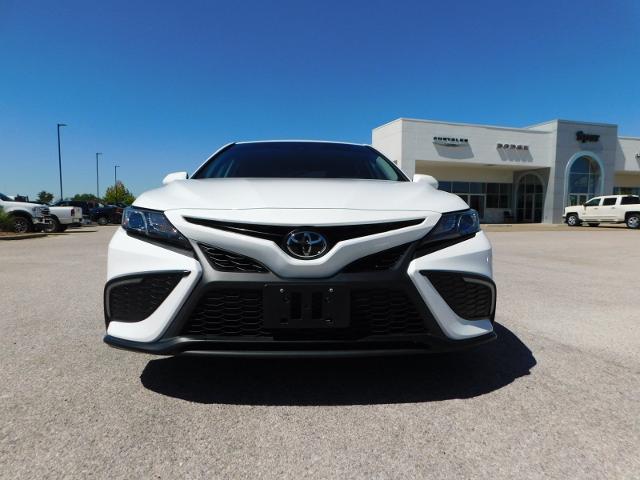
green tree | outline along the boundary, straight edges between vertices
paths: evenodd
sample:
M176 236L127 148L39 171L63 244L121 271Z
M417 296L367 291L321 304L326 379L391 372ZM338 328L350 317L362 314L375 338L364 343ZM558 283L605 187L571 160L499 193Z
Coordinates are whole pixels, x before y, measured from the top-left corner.
M132 204L135 199L135 197L126 187L120 180L113 186L108 187L104 196L104 202L108 204L123 203L128 205Z
M93 194L87 193L83 193L81 194L76 194L72 197L71 201L94 201L99 202L100 200Z
M37 201L40 202L48 204L49 203L53 200L54 196L52 193L43 190L38 193L37 197Z

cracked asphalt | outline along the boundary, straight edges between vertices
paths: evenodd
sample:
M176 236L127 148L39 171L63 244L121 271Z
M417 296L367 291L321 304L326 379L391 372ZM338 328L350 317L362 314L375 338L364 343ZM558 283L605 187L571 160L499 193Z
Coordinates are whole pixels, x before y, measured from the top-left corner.
M0 478L358 478L375 479L398 478L519 478L640 479L640 232L614 228L555 229L547 231L488 232L494 247L495 278L498 288L497 330L500 340L461 354L423 357L323 360L243 360L192 358L164 358L115 350L103 344L102 290L106 272L106 246L116 227L104 227L93 233L87 229L51 237L0 243Z

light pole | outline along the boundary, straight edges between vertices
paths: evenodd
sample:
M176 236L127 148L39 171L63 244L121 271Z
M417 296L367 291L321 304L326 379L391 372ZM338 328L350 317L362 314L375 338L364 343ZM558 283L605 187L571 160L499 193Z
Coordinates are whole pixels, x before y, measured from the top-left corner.
M61 163L61 154L60 131L60 127L64 127L68 125L62 123L58 123L57 126L57 133L58 149L59 169L59 173L60 195L60 199L62 202L63 198L62 174Z
M117 168L121 167L119 165L115 165L114 168L114 182L115 196L116 202L116 204L118 200L117 181Z
M96 199L98 200L100 199L99 190L99 155L103 155L102 154L101 152L96 152L96 190L97 194L96 195Z

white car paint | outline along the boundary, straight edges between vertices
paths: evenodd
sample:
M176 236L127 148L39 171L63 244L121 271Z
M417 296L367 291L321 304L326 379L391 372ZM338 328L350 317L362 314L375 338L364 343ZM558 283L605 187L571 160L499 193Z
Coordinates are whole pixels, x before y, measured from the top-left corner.
M78 224L81 224L83 220L83 213L82 208L78 207L56 206L49 206L50 213L52 217L55 217L62 226L66 226Z
M107 280L111 283L138 274L181 270L187 273L155 312L145 319L135 322L110 320L106 334L112 338L138 342L156 342L162 339L186 299L203 279L203 271L207 271L209 280L229 278L214 271L199 253L199 242L255 259L282 281L297 282L329 279L354 261L375 253L422 239L437 224L443 213L461 211L469 208L460 197L436 189L437 181L431 177L412 182L399 182L382 180L286 178L239 178L187 179L180 173L165 177L165 186L144 193L137 198L133 206L163 212L172 224L189 242L196 253L195 257L130 235L120 227L110 243ZM409 263L406 273L446 337L451 340L467 340L493 333L493 318L466 320L457 316L420 270L433 270L463 272L492 279L491 246L483 232L478 232L475 237L415 259ZM298 259L288 254L273 241L189 222L190 218L260 225L285 225L321 227L367 224L421 219L419 224L341 241L334 245L325 255L312 259Z
M601 196L590 199L585 204L565 207L563 217L564 221L571 226L577 226L584 222L593 224L606 223L627 223L628 228L640 228L640 197L632 195L610 195L608 196Z
M36 228L43 227L46 225L49 213L49 207L34 203L16 201L5 195L0 194L0 206L4 212L13 216L21 216L29 219L32 225L36 226Z

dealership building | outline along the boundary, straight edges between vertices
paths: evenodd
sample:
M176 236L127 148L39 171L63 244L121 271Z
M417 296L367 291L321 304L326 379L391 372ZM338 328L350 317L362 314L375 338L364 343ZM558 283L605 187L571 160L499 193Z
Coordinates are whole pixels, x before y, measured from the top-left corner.
M640 194L640 137L619 137L617 125L563 120L555 120L522 128L516 128L400 118L376 128L372 131L372 145L396 162L410 177L415 173L433 175L439 182L440 188L459 195L473 208L479 211L482 221L488 223L534 222L561 223L564 206L579 204L594 196L612 194Z

